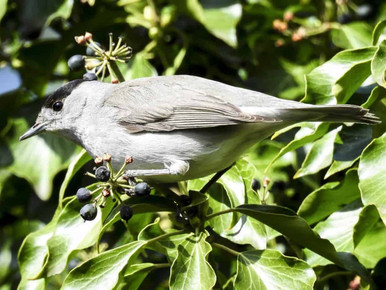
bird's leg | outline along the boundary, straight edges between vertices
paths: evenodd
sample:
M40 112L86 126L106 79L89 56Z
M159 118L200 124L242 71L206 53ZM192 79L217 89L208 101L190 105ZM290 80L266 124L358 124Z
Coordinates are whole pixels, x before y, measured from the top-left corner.
M152 176L169 175L183 175L188 171L189 167L189 163L185 161L179 160L173 160L175 161L170 161L166 163L165 164L165 168L161 169L153 169L131 170L127 170L124 175L128 177Z
M204 185L200 191L200 193L206 193L209 188L219 179L220 179L222 175L226 173L229 169L235 165L235 162L228 167L218 172Z

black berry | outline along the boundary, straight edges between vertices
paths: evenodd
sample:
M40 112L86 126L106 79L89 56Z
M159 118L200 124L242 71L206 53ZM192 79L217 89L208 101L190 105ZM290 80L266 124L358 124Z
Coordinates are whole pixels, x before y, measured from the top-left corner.
M190 205L192 201L190 196L186 195L181 195L179 198L179 202L181 206L186 206Z
M82 187L83 188L79 188L76 194L76 196L79 202L83 202L81 203L88 202L90 199L91 201L92 196L90 190L87 189Z
M133 216L133 212L130 206L126 205L124 206L122 206L120 210L120 215L123 220L127 221Z
M84 80L91 81L97 80L97 75L96 77L95 73L88 72L84 74L83 77Z
M185 210L184 212L184 216L189 219L193 218L193 217L197 216L198 212L198 207L194 206L196 207L191 207Z
M86 204L81 208L80 213L81 217L86 221L90 221L95 219L97 215L97 208L93 205L95 204Z
M182 213L180 209L177 209L177 211L175 215L175 220L179 223L186 225L189 224L189 220L188 217L187 217Z
M97 45L100 49L101 48L101 44L98 42L94 42L94 44L90 44L86 49L86 55L90 56L94 56L96 55L95 51L91 48L91 46L95 48Z
M85 64L85 61L82 55L73 55L68 61L67 63L70 69L74 71L75 71L79 70L83 68Z
M107 168L106 166L99 166L95 171L95 175L97 180L103 182L107 182L109 180L110 176L110 172Z
M134 189L135 194L139 196L146 196L150 194L151 190L150 186L147 183L143 182L137 184Z
M259 181L255 178L254 178L252 182L252 185L251 186L254 191L256 191L260 189L261 187L261 185Z

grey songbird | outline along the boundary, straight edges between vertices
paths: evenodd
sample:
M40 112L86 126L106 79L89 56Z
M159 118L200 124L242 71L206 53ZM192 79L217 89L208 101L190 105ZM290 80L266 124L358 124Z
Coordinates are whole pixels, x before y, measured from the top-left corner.
M267 137L276 131L294 123L305 121L340 122L355 122L367 124L377 124L380 120L366 109L353 105L342 105L320 106L285 100L261 93L228 85L194 76L179 75L136 79L118 84L110 84L98 81L74 80L61 87L48 97L37 118L36 122L19 140L23 140L44 131L53 132L70 139L84 147L92 157L101 156L106 152L113 156L113 167L120 167L126 156L132 156L134 161L127 174L155 182L173 182L201 177L221 170L229 166L238 159L240 155L257 142Z

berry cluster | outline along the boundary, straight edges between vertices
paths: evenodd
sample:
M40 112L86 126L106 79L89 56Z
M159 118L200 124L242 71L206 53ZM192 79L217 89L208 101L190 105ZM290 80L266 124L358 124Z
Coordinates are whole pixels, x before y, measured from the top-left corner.
M120 78L118 74L120 74L119 70L116 66L115 62L119 62L126 63L132 56L132 48L122 43L122 39L120 36L117 43L113 43L113 37L111 33L109 35L109 49L106 50L103 45L93 40L91 33L87 32L83 36L75 36L75 40L78 44L86 46L86 56L80 55L74 55L69 59L67 63L70 69L74 71L80 70L85 67L89 74L90 72L103 79L111 74L113 83L118 82Z
M129 178L124 175L124 168L134 160L130 157L127 157L124 163L118 172L114 173L111 163L111 157L108 153L103 156L95 158L96 165L94 174L86 172L86 175L95 178L98 182L96 183L96 189L91 191L89 188L79 188L76 194L77 200L82 203L86 203L92 200L94 194L95 196L92 203L88 203L81 208L80 213L81 217L86 221L94 220L97 215L97 206L104 208L108 198L111 197L113 202L118 201L121 207L120 210L120 215L123 220L127 221L132 217L133 213L131 207L125 204L120 195L127 195L126 199L135 196L148 196L151 192L151 188L146 182L137 183L133 178ZM89 187L95 187L95 185L93 185Z

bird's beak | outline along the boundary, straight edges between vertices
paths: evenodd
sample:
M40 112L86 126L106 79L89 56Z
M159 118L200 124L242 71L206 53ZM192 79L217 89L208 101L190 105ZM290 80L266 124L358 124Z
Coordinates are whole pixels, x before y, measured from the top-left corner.
M37 122L29 129L21 136L20 135L19 141L21 141L38 134L46 129L48 122L43 122L41 123Z

